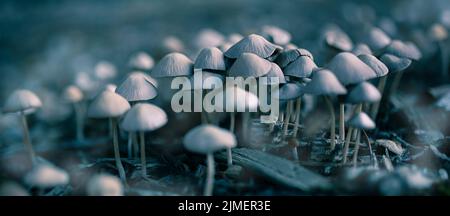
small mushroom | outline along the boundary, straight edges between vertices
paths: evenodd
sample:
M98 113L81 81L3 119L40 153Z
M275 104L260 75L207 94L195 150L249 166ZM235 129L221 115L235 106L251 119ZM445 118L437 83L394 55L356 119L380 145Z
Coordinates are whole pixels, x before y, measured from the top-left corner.
M356 166L360 142L361 132L361 130L370 130L375 128L375 124L372 120L367 114L363 112L360 112L356 114L349 120L349 126L350 126L357 129L357 133L356 131L357 137L353 156L353 165ZM344 155L345 159L346 155ZM370 143L367 144L370 145Z
M266 40L263 36L252 34L245 37L241 40L228 49L224 54L227 58L235 59L239 57L246 52L255 54L264 59L268 58L275 54L281 48Z
M195 69L199 69L211 71L225 71L226 69L225 61L223 53L219 49L215 47L210 47L212 48L205 48L201 50L195 61L194 66Z
M330 47L339 51L351 51L353 47L353 44L349 36L338 26L334 24L330 24L325 27L325 28L322 35L324 43Z
M372 51L368 45L363 43L359 43L353 48L352 53L357 56L364 54L367 55L371 55L372 53Z
M149 131L153 131L163 126L167 123L167 116L165 112L157 106L150 104L142 103L138 103L131 108L125 115L121 123L121 128L129 132L139 132L140 138L141 167L142 174L143 178L147 176L146 168L145 143L145 132Z
M368 27L367 29L363 31L361 38L361 41L365 43L372 49L375 51L382 49L389 45L391 43L391 39L382 29L375 27Z
M255 54L251 53L243 53L237 59L231 67L228 72L229 77L230 76L237 77L241 77L245 78L250 77L260 77L265 75L270 71L272 67L271 62L262 58Z
M236 139L233 133L215 126L213 125L202 125L194 128L189 131L185 136L183 140L184 145L186 149L192 152L207 155L207 177L205 186L204 191L204 196L211 196L213 191L214 179L215 172L214 163L214 158L213 153L220 150L225 149L230 149L236 146Z
M42 106L42 103L38 96L32 92L28 90L22 89L18 89L20 90L16 90L9 96L4 105L3 110L4 113L17 113L20 115L22 126L23 132L23 136L25 148L29 155L31 162L35 162L35 155L30 138L27 120L26 115L33 113Z
M308 93L314 95L320 95L324 96L324 98L330 111L331 119L331 135L330 140L331 138L330 147L332 151L335 147L335 117L334 108L332 103L329 97L336 95L343 95L347 93L347 91L343 85L342 85L334 74L334 73L329 70L325 69L319 69L313 73L312 78L310 82L303 88L303 93Z
M145 52L139 52L131 56L129 63L129 65L132 70L147 71L151 70L155 64L153 59L150 55Z
M267 25L262 27L261 35L266 38L271 42L278 45L285 45L289 43L291 39L291 34L285 30L275 26L274 26Z
M284 69L284 74L287 76L299 78L306 78L310 77L310 76L313 71L313 70L317 69L317 66L311 58L307 56L300 56L294 61L288 64Z
M217 47L224 43L226 37L216 30L207 28L200 31L196 37L194 42L197 48L202 49L202 48L211 47Z
M45 162L41 162L36 164L31 171L24 176L24 180L25 184L31 187L35 187L43 190L44 189L52 188L58 186L63 186L69 184L69 175L66 171L51 164Z
M292 62L296 61L299 57L305 56L310 58L313 62L314 60L314 58L312 54L308 50L300 48L296 48L294 49L286 49L281 52L277 57L275 61L281 68L285 68L286 66Z
M118 178L112 175L106 174L97 174L94 176L88 181L86 191L88 196L123 196L124 194L124 189L122 184Z
M384 64L388 67L391 74L396 74L394 75L394 79L392 82L390 90L389 95L394 95L399 85L401 79L403 75L405 69L409 67L412 62L410 59L406 58L398 57L394 55L388 54L383 54L380 59Z
M121 180L126 184L126 176L125 171L121 162L118 139L117 124L117 119L130 109L130 105L127 100L120 95L116 93L108 91L103 91L92 101L88 108L88 117L95 118L108 118L112 126L113 136L113 141L114 153L116 164Z
M446 80L448 80L448 55L445 41L448 39L448 33L446 28L440 24L434 24L430 27L429 31L429 35L432 40L435 41L438 47L441 54L441 71L442 77Z
M101 61L97 63L95 67L95 77L101 80L106 80L110 79L115 78L117 74L117 70L115 66L111 63L107 61Z
M84 124L85 104L83 100L84 96L81 90L77 87L73 85L69 85L64 91L63 96L64 100L73 105L74 110L75 114L76 126L76 135L77 141L82 142L84 139Z

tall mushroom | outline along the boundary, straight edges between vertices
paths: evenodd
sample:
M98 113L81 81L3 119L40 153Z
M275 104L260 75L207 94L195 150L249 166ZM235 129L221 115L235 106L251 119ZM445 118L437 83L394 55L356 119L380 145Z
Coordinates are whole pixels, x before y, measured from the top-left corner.
M139 72L134 72L129 74L127 78L116 88L115 92L123 97L132 105L140 101L144 101L154 99L157 95L157 83L149 76L143 73ZM133 140L136 140L136 135L133 131L128 134L128 157L131 158L132 152ZM133 152L138 152L136 147ZM135 148L137 144L135 143Z
M348 52L342 52L337 55L330 61L326 67L332 71L336 76L339 81L345 86L352 84L356 84L376 77L376 74L371 67L370 67L353 54ZM345 139L345 106L344 102L340 102L339 107L339 137L343 142Z
M357 129L356 135L357 134L356 142L353 157L353 165L356 166L357 162L357 158L358 154L361 136L361 130L368 130L373 129L375 128L375 124L372 120L367 114L363 112L360 112L356 114L349 120L349 126L350 126ZM370 145L369 142L368 145ZM344 157L346 157L345 154Z
M150 55L145 52L143 52L141 51L131 56L129 63L129 65L132 70L144 71L148 71L152 69L154 65L155 64L153 59Z
M241 40L228 49L224 54L227 58L234 59L239 57L246 52L255 54L262 58L268 59L272 56L276 55L282 48L271 43L261 36L256 34L252 34L245 37Z
M334 151L335 145L335 117L334 108L329 96L342 95L347 94L347 91L344 86L343 86L332 72L326 69L318 69L317 71L313 72L311 81L303 88L303 92L308 93L314 95L321 95L323 96L328 107L330 112L331 118L331 127L330 131L331 135L330 140L330 149Z
M147 177L146 166L145 137L145 132L149 131L153 131L163 126L167 123L167 115L163 110L156 106L151 104L143 103L138 103L131 108L125 115L121 123L121 127L125 130L131 132L139 132L140 140L141 166L141 172L143 177Z
M117 119L130 109L130 105L127 100L118 94L110 91L103 91L92 101L88 108L88 117L93 118L108 118L112 126L113 136L113 141L114 153L116 164L121 180L126 184L126 176L125 171L121 162L119 147L118 135L117 128Z
M233 133L215 126L206 124L204 125L198 126L190 130L185 136L183 140L184 145L186 149L192 152L207 155L207 177L203 195L207 196L211 196L213 192L214 177L215 173L214 162L214 158L213 153L221 150L226 148L230 149L236 146L236 139Z
M377 88L368 82L361 82L361 83L355 86L349 93L346 98L346 102L352 104L357 104L355 115L361 112L362 112L362 110L363 104L368 103L366 104L379 102L381 99L381 95ZM347 159L346 156L348 152L349 145L352 134L352 132L355 137L357 135L357 131L353 132L353 128L349 127L343 151L343 163L345 164Z
M37 109L41 107L42 103L38 96L37 96L32 92L28 90L23 89L19 89L14 91L8 98L3 108L3 112L8 113L17 113L20 115L23 132L23 140L25 148L29 155L30 161L34 163L35 161L35 153L33 149L29 133L28 125L26 115L33 113Z
M73 108L75 113L76 127L76 137L78 142L82 142L84 139L84 121L85 105L83 99L83 94L81 90L77 87L73 85L70 85L64 90L63 97L66 102L73 104Z

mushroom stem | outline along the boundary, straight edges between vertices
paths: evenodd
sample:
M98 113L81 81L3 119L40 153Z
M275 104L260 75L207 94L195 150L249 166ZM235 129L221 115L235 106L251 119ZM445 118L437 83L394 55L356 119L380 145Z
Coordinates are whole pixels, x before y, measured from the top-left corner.
M300 118L301 112L301 97L299 97L296 102L296 110L295 121L295 125L293 131L293 137L296 137L298 132Z
M80 142L84 141L84 118L82 104L80 103L74 103L74 107L76 124L76 137L78 142Z
M23 140L25 148L29 155L30 159L30 160L33 164L35 161L35 153L32 146L30 138L28 126L26 116L24 112L22 112L20 113L23 132Z
M357 135L355 147L353 157L353 165L355 168L357 164L358 150L359 152L360 139L361 135L360 130L356 129L357 131L356 130Z
M374 103L371 109L370 115L373 120L377 120L376 119L379 109L381 101L381 100L379 101ZM382 77L381 77L378 83L378 89L381 95L383 95L383 94L385 87L387 79L387 75Z
M241 124L242 130L242 137L245 142L247 142L248 134L248 122L250 117L250 113L246 111L245 110L242 114L242 120Z
M371 145L370 140L365 130L362 130L362 132L363 132L367 142L369 148L370 158L371 161L374 161L374 157L375 153L374 155Z
M147 176L146 164L146 160L145 143L145 135L143 131L141 131L140 134L140 145L141 163L141 168L142 176L145 177Z
M345 105L344 103L340 103L339 106L339 137L341 140L345 140Z
M291 114L292 110L291 112L292 105L291 107L292 101L288 101L287 106L286 116L285 116L283 128L283 137L287 136L288 132L289 121L290 119Z
M133 154L133 147L132 149L133 145L132 147L133 142L132 137L132 132L129 132L128 135L127 151L128 155L128 159L132 159L133 155L132 152Z
M324 96L325 101L329 109L331 117L330 137L330 149L333 150L334 150L335 146L335 115L333 105L331 101L328 96Z
M293 100L290 104L290 112L291 110L290 117L290 122L294 123L295 119L295 114L296 114L294 110L294 105Z
M114 149L114 153L116 164L119 174L120 177L124 184L126 184L126 177L124 168L121 162L121 159L119 149L118 138L117 123L117 119L113 118L110 118L109 120L111 127L112 125L113 142Z
M135 158L138 158L139 152L139 146L136 132L131 132L132 134L133 151L133 154Z
M230 114L230 129L231 133L234 133L235 123L235 114L236 113L232 112ZM232 166L233 163L232 156L231 148L227 148L227 163L228 167Z
M347 161L347 156L349 148L350 140L352 136L353 130L355 130L351 127L349 127L347 132L348 136L346 138L344 147L343 152L343 159L342 164L345 164Z
M212 196L214 180L215 170L214 158L213 153L208 153L207 156L207 177L205 186L204 191L204 196Z
M399 86L400 81L404 72L405 71L400 71L396 73L390 89L390 93L389 95L391 96L395 94L396 94L396 92Z

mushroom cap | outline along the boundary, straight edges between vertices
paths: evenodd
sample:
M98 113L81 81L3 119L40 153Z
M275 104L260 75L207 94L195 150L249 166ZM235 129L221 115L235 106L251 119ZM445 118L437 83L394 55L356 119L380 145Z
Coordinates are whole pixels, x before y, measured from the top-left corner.
M24 180L25 183L30 186L34 186L40 188L48 188L63 185L69 184L69 174L64 170L53 165L46 163L38 163L32 170L25 175Z
M184 44L180 39L175 36L171 35L164 38L162 42L162 47L170 52L181 52L185 49Z
M273 44L268 41L263 37L259 35L253 34L251 34L241 40L228 49L224 54L226 57L234 59L240 57L241 55L242 54L246 52L253 53L257 55L262 58L267 58L273 55L275 52L279 47Z
M284 68L289 64L292 62L293 62L299 58L299 57L304 56L311 58L311 60L314 60L313 56L308 50L300 48L295 48L297 49L291 49L285 50L278 55L276 59L276 63L282 68Z
M219 46L225 42L225 38L222 34L217 31L216 30L207 28L208 29L205 29L201 30L195 39L195 45L199 48L211 47L215 47Z
M411 59L414 60L418 60L420 59L422 55L418 49L415 45L409 42L405 42L405 43L399 40L392 40L392 41L389 45L385 47L384 52L384 54L390 54L394 55L398 57Z
M285 30L284 30L280 28L279 27L266 25L267 26L263 26L262 29L261 35L268 39L270 41L276 44L281 45L285 45L289 43L291 39L291 34Z
M361 82L361 83L355 86L349 93L346 98L346 102L354 104L367 103L372 103L380 101L381 97L381 95L377 88L368 82Z
M27 114L32 113L37 109L41 107L42 103L38 96L32 92L33 91L22 89L18 89L20 90L15 90L8 98L5 103L3 108L3 112L8 113L19 112L23 112Z
M194 68L205 69L214 70L225 71L226 69L224 57L223 53L218 48L214 47L209 47L211 48L206 48L202 49L196 59L194 64Z
M393 73L397 72L402 71L409 67L412 62L413 61L407 58L401 58L394 55L388 54L383 54L380 59L387 67L390 70L388 71Z
M449 92L445 94L436 102L436 106L440 107L447 111L448 112L450 112L450 92Z
M156 64L151 73L151 76L157 78L171 77L184 76L190 76L193 72L193 63L188 57L183 54L176 52L172 52L174 53L170 53L165 56Z
M217 103L215 105L216 107L225 111L230 110L238 111L248 109L250 110L255 109L259 106L259 101L258 97L254 94L234 85L229 85L224 88L216 89L213 94L218 98L223 98L223 104Z
M364 54L371 55L372 53L372 51L368 45L363 43L359 43L353 48L352 53L357 56Z
M379 50L385 47L391 43L391 39L384 31L379 28L375 27L370 27L368 30L363 32L363 37L361 37L362 41L366 43L371 49L375 50Z
M70 85L64 90L63 95L63 99L68 102L71 103L76 103L81 101L82 99L83 101L83 94L81 90L77 87L73 85Z
M149 70L153 68L154 64L155 64L153 59L150 55L145 52L139 52L131 56L129 63L130 67L135 69L144 70Z
M358 57L351 53L347 52L342 52L338 54L328 63L327 68L331 70L335 74L338 79L343 85L354 84L371 79L376 77L376 73L366 64L359 59Z
M154 105L146 103L138 103L131 108L125 115L121 123L121 127L125 130L134 132L139 131L152 131L158 129L163 126L167 123L167 116L165 112L160 108Z
M116 77L117 73L117 70L115 66L111 63L107 61L101 61L97 63L95 67L95 75L98 79L103 80L110 79Z
M335 48L342 51L351 51L353 47L353 44L350 38L339 26L332 24L326 27L323 35L324 41L328 46Z
M140 72L133 72L116 88L115 92L123 97L128 101L141 101L153 99L157 96L157 90L155 86L147 79L146 75Z
M347 91L344 86L340 83L336 76L330 71L326 69L320 69L314 72L313 72L311 80L304 88L303 86L303 92L315 95L342 95L347 93Z
M367 130L374 129L376 125L375 124L371 118L364 112L362 112L355 114L348 122L349 126L360 129L365 129Z
M194 128L189 131L185 136L183 140L184 145L186 149L192 152L202 154L208 154L213 153L220 150L228 148L232 148L236 146L236 139L233 133L229 132L229 131L210 124L201 125Z
M275 98L282 100L292 100L296 99L302 95L303 93L301 86L295 83L287 83L281 87L278 91L274 92L275 94Z
M108 83L110 84L106 84L101 91L105 91L104 90L108 91L115 92L117 88L118 87L114 84Z
M448 38L448 33L445 27L442 25L438 23L436 23L432 25L429 30L429 35L431 38L432 39L436 41L442 41Z
M243 78L252 77L260 77L265 75L270 71L272 66L270 61L268 61L264 59L253 53L242 53L242 54L234 63L229 70L228 73L229 76L238 77L245 77Z
M282 84L286 83L286 78L285 80L284 74L280 67L276 64L272 62L271 63L272 66L269 72L267 73L265 77L267 77L267 83L264 84L271 85L275 83L271 83L270 77L277 77L278 79L278 83L275 84Z
M111 118L118 117L122 115L130 109L130 105L127 100L120 95L114 92L108 91L104 91L97 95L94 99L88 108L88 117L95 118Z
M313 70L317 69L317 66L311 58L306 56L301 56L296 60L287 65L284 69L284 74L288 76L291 76L301 78L305 78L310 77L310 76L313 71Z
M358 58L365 63L376 73L377 77L381 77L386 75L389 73L389 69L388 68L384 63L374 56L370 54L360 54L362 55L358 55Z
M94 176L88 181L86 191L88 196L123 196L124 192L123 186L120 180L120 179L115 176L108 174L98 174Z

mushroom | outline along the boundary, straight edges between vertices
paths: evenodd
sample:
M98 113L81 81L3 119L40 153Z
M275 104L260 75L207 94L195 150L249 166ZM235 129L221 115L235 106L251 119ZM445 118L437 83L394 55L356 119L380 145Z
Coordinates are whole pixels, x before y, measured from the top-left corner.
M34 163L35 161L35 155L30 138L27 120L26 115L33 113L42 106L42 103L38 96L32 92L28 90L23 89L19 89L14 91L7 99L3 108L3 113L18 113L21 118L22 127L23 131L23 140L25 148L29 155L30 161Z
M328 63L327 68L331 70L336 76L339 81L345 86L352 84L356 84L376 77L377 76L371 67L366 64L353 54L348 52L342 52L337 55ZM339 107L340 111L339 120L340 125L339 130L339 137L343 142L345 139L345 122L344 117L345 109L345 105L342 101Z
M29 186L38 188L42 190L59 186L67 185L69 182L69 175L66 171L51 164L46 162L41 162L35 164L32 170L25 175L23 181L24 179L25 184Z
M353 165L356 166L357 162L357 158L359 149L361 133L361 130L368 130L373 129L375 128L375 124L372 120L367 114L363 112L360 112L356 114L349 120L349 126L350 126L357 129L356 135L357 134L356 142L353 157ZM344 155L344 158L346 158L346 155ZM367 144L370 145L370 143Z
M389 94L390 95L394 94L398 86L405 69L409 67L412 62L410 59L406 58L397 57L397 56L389 54L383 54L380 59L384 64L388 67L391 74L396 74L394 75L394 79L392 82Z
M252 77L260 77L265 75L271 70L272 66L271 62L262 58L255 54L246 52L240 55L231 67L228 72L228 75L234 77L241 77L245 78Z
M175 36L171 35L164 38L162 42L162 48L164 53L171 52L183 52L185 48L184 44L183 43L180 39Z
M357 104L357 106L355 114L360 113L362 111L362 107L364 103L372 103L379 102L381 99L381 95L377 88L368 82L361 82L361 83L355 86L349 93L346 98L346 102L352 104ZM353 127L349 127L348 130L343 151L343 157L344 155L343 164L347 163L346 162L346 156L348 152L349 145L352 134L357 137L357 131L353 131Z
M285 30L275 26L265 25L267 26L263 26L261 31L261 35L271 42L278 45L286 45L290 42L291 38L291 34Z
M372 26L362 31L361 40L363 42L367 44L372 50L377 51L384 48L390 44L391 43L391 39L382 29L375 27Z
M300 48L295 48L297 49L291 49L285 50L278 55L275 61L281 68L285 68L289 64L292 62L296 61L299 57L305 56L310 58L313 62L314 60L313 55L308 50Z
M202 49L202 48L211 47L217 47L224 43L225 39L225 38L221 33L216 31L217 30L207 28L200 31L196 37L194 42L197 48Z
M161 127L167 123L167 116L165 112L157 106L150 104L142 103L138 103L131 108L125 115L121 123L121 127L125 130L129 132L139 132L140 138L141 167L142 174L143 178L147 176L146 168L145 143L145 132L149 131L153 131Z
M334 151L335 145L335 117L334 108L332 103L329 97L336 95L343 95L347 93L347 91L343 85L342 85L334 74L334 73L329 70L325 69L318 69L317 71L313 72L311 81L303 88L303 93L308 93L314 95L321 95L323 96L328 107L330 111L331 119L331 136L330 149Z
M130 105L127 100L120 95L116 93L108 91L103 91L92 101L88 108L88 117L95 118L108 118L111 125L112 125L114 154L117 168L121 179L126 184L126 176L125 171L121 162L118 139L117 124L117 119L130 109Z
M445 41L448 37L448 33L445 27L440 24L434 24L430 27L429 31L429 35L432 40L436 42L440 52L441 52L441 70L442 76L444 80L448 80L448 57Z
M207 155L207 165L208 169L206 182L204 190L204 196L211 196L213 191L214 177L215 173L214 162L214 158L213 153L220 150L225 149L230 149L236 146L236 139L233 133L215 126L213 125L202 125L194 128L189 131L185 136L183 140L184 145L186 149L192 152Z
M201 50L195 61L194 65L194 69L200 69L205 70L210 72L214 71L223 72L226 70L225 61L223 53L219 49L215 47L210 47L212 48L205 48Z
M129 63L130 68L133 70L144 71L148 71L152 69L154 65L155 64L153 59L150 55L145 52L139 52L131 56Z
M357 43L359 44L355 45L352 51L353 54L357 56L364 54L369 55L373 54L372 53L372 51L368 45L363 43Z
M66 102L73 104L75 114L76 126L76 137L78 142L82 142L84 139L84 119L85 105L83 101L84 96L81 90L77 87L73 85L70 85L64 90L63 97Z
M341 51L351 51L353 48L353 44L349 36L338 26L334 24L330 24L325 27L325 28L322 35L322 39L326 45L336 50Z
M155 83L157 83L151 77L143 73L139 72L134 72L129 74L127 78L123 81L115 91L115 92L123 97L132 105L137 102L142 101L151 100L157 96L157 91ZM128 157L131 158L132 154L133 139L136 140L136 135L133 131L128 134ZM134 140L135 147L135 152L138 152L137 143Z
M86 191L88 196L123 196L124 194L124 190L119 178L116 177L112 175L106 174L97 174L94 176L88 181Z
M246 52L255 54L262 58L266 59L277 53L282 48L273 44L268 41L263 37L255 34L252 34L245 37L241 40L228 49L224 54L227 58L235 59L239 57Z
M111 63L107 61L101 61L97 63L95 67L95 77L101 80L106 80L110 79L115 78L117 74L117 70L115 66Z

